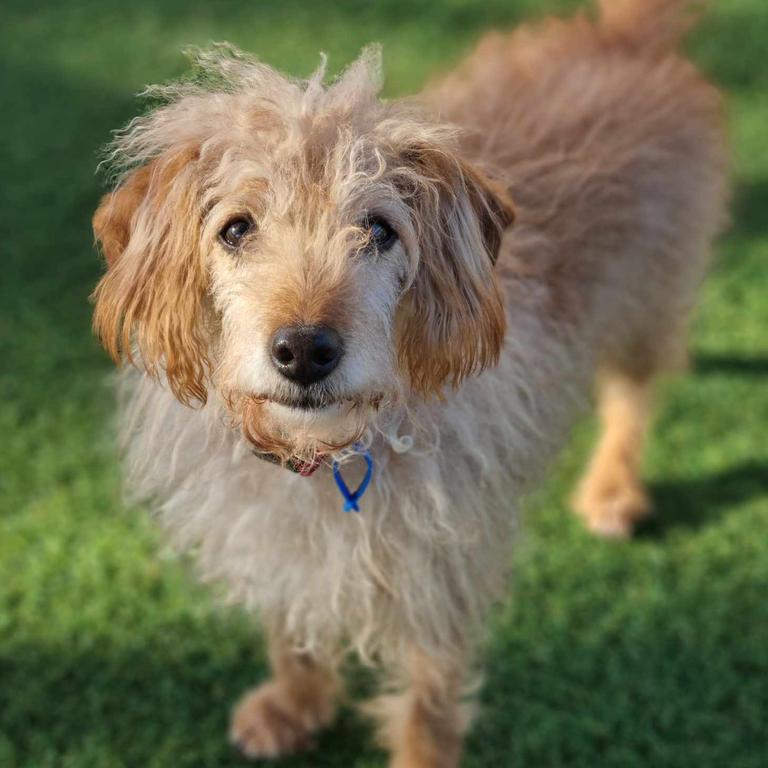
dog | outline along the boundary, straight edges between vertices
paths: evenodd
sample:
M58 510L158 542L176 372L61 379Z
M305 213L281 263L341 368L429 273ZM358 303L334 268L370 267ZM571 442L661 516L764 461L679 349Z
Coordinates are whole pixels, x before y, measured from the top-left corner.
M721 96L677 49L697 10L687 0L601 0L599 11L485 36L466 61L412 99L381 101L380 53L371 47L330 85L322 67L306 81L293 80L226 45L198 54L198 77L151 91L164 103L119 131L108 153L117 181L95 212L94 229L107 265L94 294L94 330L115 361L124 363L121 412L129 489L137 499L151 500L177 547L194 553L203 578L225 584L231 597L260 615L267 635L273 678L246 695L233 712L231 739L249 758L275 757L308 748L316 731L330 723L342 689L338 664L349 649L383 670L386 690L372 705L394 768L451 768L459 765L467 719L464 694L484 615L503 589L520 499L545 470L594 390L603 433L573 504L591 530L606 537L626 537L651 508L639 472L655 379L685 363L686 325L728 205L728 163Z

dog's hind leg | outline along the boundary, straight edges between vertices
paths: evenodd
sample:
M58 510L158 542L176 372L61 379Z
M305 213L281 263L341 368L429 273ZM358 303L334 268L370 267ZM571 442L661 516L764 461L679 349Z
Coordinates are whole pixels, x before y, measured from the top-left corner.
M313 735L331 722L335 714L337 700L341 688L335 663L322 661L306 653L296 652L279 635L270 636L269 647L273 678L246 694L236 706L231 720L230 741L248 758L270 758L297 753L313 747Z
M612 538L622 538L631 535L635 524L650 513L651 505L640 475L643 454L650 418L652 384L655 376L647 371L632 374L615 370L602 370L598 384L598 407L600 422L600 436L590 462L573 498L573 506L576 512L583 517L588 529L599 535Z

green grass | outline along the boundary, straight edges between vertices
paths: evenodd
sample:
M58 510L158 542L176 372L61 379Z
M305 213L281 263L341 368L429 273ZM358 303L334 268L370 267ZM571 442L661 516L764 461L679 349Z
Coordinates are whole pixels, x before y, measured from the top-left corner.
M90 335L88 295L101 270L91 243L89 220L101 190L94 170L97 148L138 109L132 96L144 83L176 77L186 67L179 48L225 38L296 74L308 73L325 49L338 69L371 39L384 42L391 94L413 90L438 68L451 64L487 26L510 25L528 13L577 3L528 0L444 0L204 2L200 0L55 2L5 0L0 28L0 436L0 767L5 768L213 768L243 765L224 743L228 707L244 688L265 672L263 652L253 621L234 610L219 608L181 563L168 555L146 514L122 508L112 436L113 396L105 382L109 366ZM630 543L610 544L589 538L566 510L565 500L589 446L590 424L580 429L552 480L528 506L526 538L514 555L515 575L508 600L492 616L481 714L468 744L466 766L756 768L768 765L768 137L767 9L763 0L721 2L690 44L696 60L730 92L737 186L733 231L722 243L695 322L693 375L667 386L647 468L660 514ZM385 758L370 746L368 728L346 711L313 756L284 763L288 766L382 766Z

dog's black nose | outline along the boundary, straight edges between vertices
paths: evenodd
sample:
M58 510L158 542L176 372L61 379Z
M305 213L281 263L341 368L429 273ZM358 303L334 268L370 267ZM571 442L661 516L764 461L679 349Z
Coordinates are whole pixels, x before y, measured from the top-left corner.
M343 347L340 335L332 328L325 326L292 326L279 328L272 337L270 350L273 363L278 371L287 378L304 386L308 386L328 376L337 366L343 354Z

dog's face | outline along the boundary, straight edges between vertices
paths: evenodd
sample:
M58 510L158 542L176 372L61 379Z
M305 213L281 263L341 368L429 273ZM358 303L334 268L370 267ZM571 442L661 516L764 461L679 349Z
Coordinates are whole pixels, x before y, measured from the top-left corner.
M502 192L458 156L449 131L426 122L411 109L377 100L377 76L369 55L356 64L332 87L323 87L320 74L306 84L296 84L261 65L243 59L206 62L230 82L220 92L188 87L169 105L134 123L118 142L119 151L137 167L101 203L93 224L109 268L96 290L95 329L116 359L130 358L151 373L161 373L181 401L204 400L213 388L256 448L285 458L305 458L353 443L377 410L415 394L435 394L496 360L504 334L504 312L492 270L502 231L512 220L511 207Z

